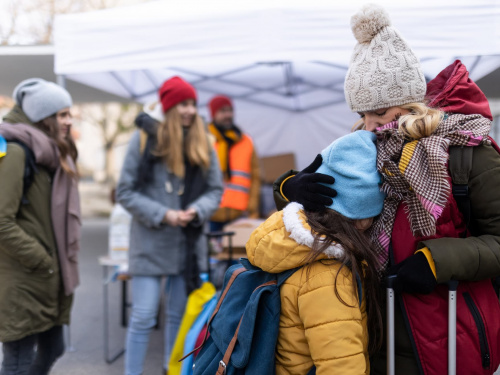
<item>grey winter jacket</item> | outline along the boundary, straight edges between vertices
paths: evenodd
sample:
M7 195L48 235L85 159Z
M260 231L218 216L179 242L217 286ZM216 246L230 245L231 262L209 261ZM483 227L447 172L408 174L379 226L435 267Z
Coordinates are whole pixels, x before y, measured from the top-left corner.
M181 227L174 227L161 223L168 209L181 210L181 198L178 193L181 187L182 181L172 173L168 169L164 163L154 163L152 180L149 184L139 190L135 190L140 160L142 156L140 148L140 134L137 130L132 136L124 162L116 192L117 201L125 207L133 216L130 235L129 258L129 271L131 275L151 276L172 275L180 274L184 268L185 254L185 240ZM217 209L223 192L222 177L215 152L212 150L210 166L207 172L207 190L195 201L189 206L195 209L201 223L205 223ZM205 236L200 236L196 248L200 270L206 270L207 258L207 244Z

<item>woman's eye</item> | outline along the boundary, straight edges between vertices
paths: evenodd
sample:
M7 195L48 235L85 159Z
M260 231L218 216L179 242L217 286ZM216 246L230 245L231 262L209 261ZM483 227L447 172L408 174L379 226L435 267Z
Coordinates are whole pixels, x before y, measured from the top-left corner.
M361 117L359 118L363 118L366 116L362 113L358 113L358 115Z
M381 113L377 113L375 112L376 115L380 117L385 115L387 111L385 111Z

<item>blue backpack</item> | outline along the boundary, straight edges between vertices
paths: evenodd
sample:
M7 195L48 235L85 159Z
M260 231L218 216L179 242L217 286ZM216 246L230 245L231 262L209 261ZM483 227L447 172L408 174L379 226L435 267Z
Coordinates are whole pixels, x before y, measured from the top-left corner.
M275 348L279 331L280 303L280 285L298 269L297 268L277 274L271 274L251 265L248 260L243 258L240 263L229 268L225 275L222 291L215 309L208 323L209 338L205 337L202 348L194 362L193 375L230 375L241 374L270 375L275 374ZM315 374L314 367L308 374Z

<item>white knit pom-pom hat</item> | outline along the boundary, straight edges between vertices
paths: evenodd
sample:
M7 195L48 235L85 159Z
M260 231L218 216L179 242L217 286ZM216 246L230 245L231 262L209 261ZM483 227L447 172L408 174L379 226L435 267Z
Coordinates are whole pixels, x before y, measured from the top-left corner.
M354 49L345 81L344 90L347 103L353 112L364 112L401 105L413 102L423 102L426 91L426 82L418 59L401 35L398 30L391 26L391 21L386 11L380 6L373 4L367 4L351 18L351 27L354 35L358 42Z

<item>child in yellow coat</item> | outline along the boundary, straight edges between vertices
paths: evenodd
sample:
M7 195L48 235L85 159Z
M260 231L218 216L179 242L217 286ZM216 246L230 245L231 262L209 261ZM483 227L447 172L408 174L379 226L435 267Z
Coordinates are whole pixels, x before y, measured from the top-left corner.
M364 232L382 210L384 195L380 190L381 178L376 168L375 134L361 130L338 139L322 152L323 161L317 172L334 177L337 196L323 212L306 212L299 203L291 202L281 211L274 214L253 233L246 247L248 259L251 263L267 272L276 273L302 266L280 288L281 302L280 326L276 354L276 374L307 374L315 365L317 374L370 374L369 356L379 344L381 335L381 322L380 309L377 301L378 279L377 273L378 261Z

